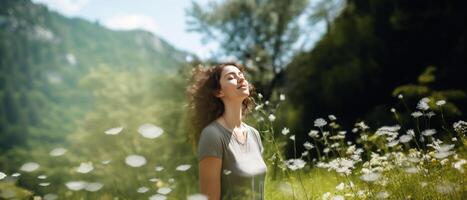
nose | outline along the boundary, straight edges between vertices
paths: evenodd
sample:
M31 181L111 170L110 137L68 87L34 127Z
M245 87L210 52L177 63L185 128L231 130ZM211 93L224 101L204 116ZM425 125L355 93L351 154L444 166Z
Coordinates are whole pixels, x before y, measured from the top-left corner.
M239 76L239 83L243 84L244 81L245 83L246 79L245 78L241 76L240 78Z

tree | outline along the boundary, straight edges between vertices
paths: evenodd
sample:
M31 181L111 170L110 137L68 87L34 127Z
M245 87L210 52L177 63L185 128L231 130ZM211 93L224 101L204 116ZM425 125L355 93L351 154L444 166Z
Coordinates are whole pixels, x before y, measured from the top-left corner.
M324 32L328 32L330 29L332 21L340 14L342 10L345 6L346 1L344 0L321 0L317 1L309 7L310 9L310 13L308 16L308 20L310 24L315 25L320 22L324 21L326 26L326 31Z
M203 42L216 41L221 45L221 52L217 55L233 56L248 67L251 67L251 72L254 77L253 83L267 101L270 97L273 90L284 77L284 66L289 58L293 56L292 46L298 41L300 34L300 27L298 23L298 18L303 12L308 4L308 0L292 0L288 1L276 0L228 0L221 3L210 2L205 9L195 2L192 3L192 7L187 10L189 18L187 22L189 27L188 31L195 31L204 35Z

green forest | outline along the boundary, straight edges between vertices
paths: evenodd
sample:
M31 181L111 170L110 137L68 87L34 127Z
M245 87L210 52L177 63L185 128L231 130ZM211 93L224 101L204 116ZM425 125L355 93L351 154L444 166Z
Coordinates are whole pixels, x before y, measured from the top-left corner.
M465 166L467 154L466 148L467 70L467 3L459 0L434 1L374 0L224 0L202 5L194 1L186 12L189 31L202 34L207 42L217 42L222 47L217 56L233 56L247 68L247 77L255 87L255 108L245 121L258 129L265 148L264 159L268 167L265 199L465 199L467 192ZM0 4L0 199L192 199L205 199L199 194L197 158L188 134L186 91L192 69L200 65L210 66L223 62L215 57L202 61L194 53L179 50L153 33L142 30L120 31L110 30L99 23L65 16L28 0L3 0ZM298 45L307 40L317 26L325 27L322 37L310 48Z

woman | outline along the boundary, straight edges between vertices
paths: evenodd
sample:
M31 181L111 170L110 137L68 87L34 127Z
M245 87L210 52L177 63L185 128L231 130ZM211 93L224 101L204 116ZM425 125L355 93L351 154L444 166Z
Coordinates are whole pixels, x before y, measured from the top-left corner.
M235 63L225 63L206 69L199 67L194 70L192 75L193 83L188 89L189 104L192 112L190 121L193 123L194 141L198 141L197 147L199 166L199 180L201 193L207 195L209 200L226 199L264 199L264 185L267 168L262 156L263 147L259 133L256 129L243 122L244 117L254 104L252 96L253 88L245 78L245 67Z

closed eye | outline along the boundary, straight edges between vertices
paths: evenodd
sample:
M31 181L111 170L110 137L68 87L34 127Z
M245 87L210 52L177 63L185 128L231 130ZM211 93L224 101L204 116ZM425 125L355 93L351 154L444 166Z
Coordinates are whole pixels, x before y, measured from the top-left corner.
M227 74L226 73L226 77L228 74L228 80L231 80L233 77L234 74L235 76L244 78L244 76L243 72L239 72L237 76L237 74L234 73L236 72L231 72Z

